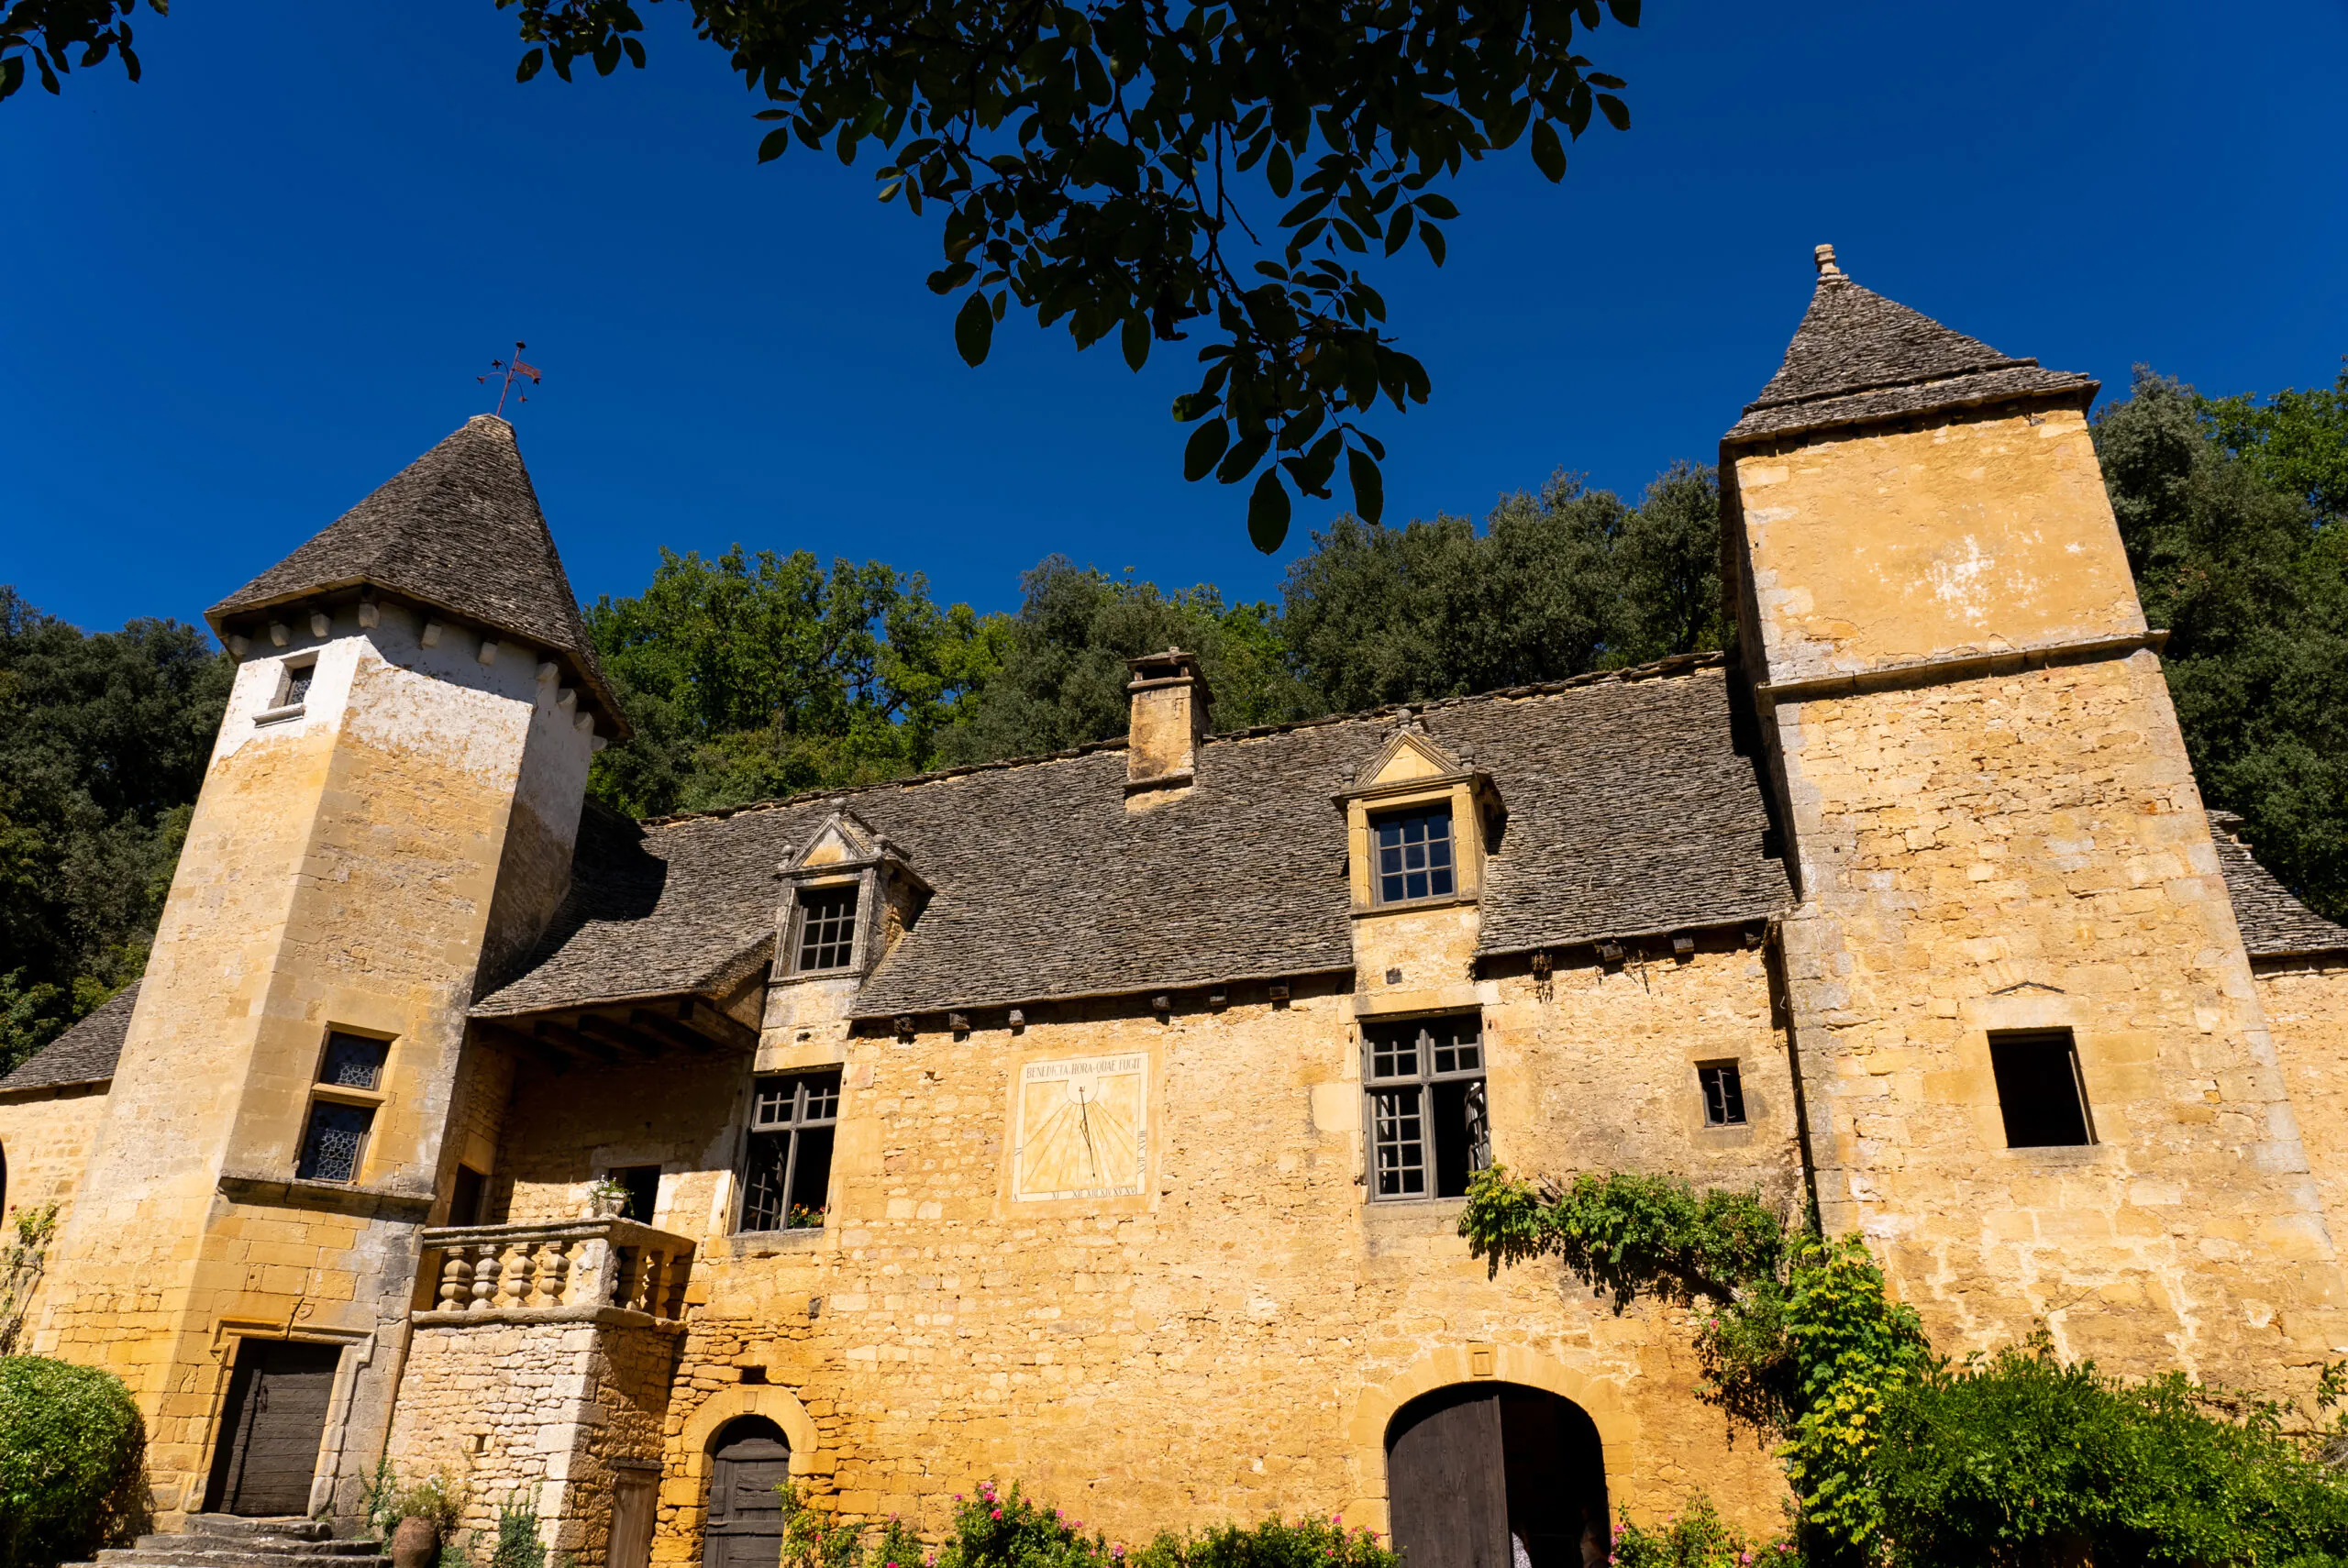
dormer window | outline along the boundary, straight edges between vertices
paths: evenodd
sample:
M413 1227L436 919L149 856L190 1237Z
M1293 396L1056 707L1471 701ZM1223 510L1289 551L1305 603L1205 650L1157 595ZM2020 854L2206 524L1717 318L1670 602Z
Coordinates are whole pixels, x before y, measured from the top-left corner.
M1382 905L1452 896L1456 890L1451 806L1445 803L1372 815L1371 822L1376 840L1375 884L1377 902Z
M854 883L849 885L804 890L799 894L800 931L795 970L807 973L847 967L853 963L858 889Z

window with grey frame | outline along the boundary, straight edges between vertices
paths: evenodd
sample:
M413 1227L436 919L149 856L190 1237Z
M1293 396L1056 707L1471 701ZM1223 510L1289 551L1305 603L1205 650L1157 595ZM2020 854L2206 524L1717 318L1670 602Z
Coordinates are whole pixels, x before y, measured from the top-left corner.
M754 1081L751 1119L747 1140L739 1229L745 1232L820 1229L824 1225L840 1094L840 1073L836 1070L759 1077Z
M798 930L794 972L810 973L847 967L854 962L856 921L858 906L858 886L852 884L803 890L798 897Z
M1380 906L1452 897L1456 890L1452 812L1448 803L1441 803L1373 814L1368 820L1374 843L1373 901Z
M1473 1013L1364 1024L1365 1083L1370 1137L1369 1196L1374 1201L1463 1197L1472 1176L1490 1165L1486 1067L1479 1015Z

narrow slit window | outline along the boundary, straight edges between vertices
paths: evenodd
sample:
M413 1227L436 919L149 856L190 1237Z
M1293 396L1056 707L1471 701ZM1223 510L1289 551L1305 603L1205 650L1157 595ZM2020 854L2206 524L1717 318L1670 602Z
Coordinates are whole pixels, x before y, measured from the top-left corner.
M744 1232L821 1229L825 1222L840 1091L838 1072L766 1077L756 1080L743 1178L744 1194L739 1227Z
M1376 841L1377 902L1386 904L1451 896L1455 887L1451 808L1445 805L1379 815L1371 820Z
M285 683L280 701L280 706L296 706L305 704L315 674L316 661L312 660L298 665L289 664L285 667Z
M1698 1069L1707 1126L1732 1126L1745 1124L1746 1117L1738 1063L1733 1061L1700 1064Z
M1991 1063L2009 1148L2018 1149L2090 1145L2096 1140L2073 1032L2068 1029L1991 1033L1989 1040Z
M858 889L852 886L807 891L801 895L801 930L796 968L803 973L846 967L853 961Z
M1366 1082L1371 1152L1370 1197L1376 1200L1463 1197L1473 1175L1490 1165L1486 1080L1479 1017L1468 1014L1365 1027Z

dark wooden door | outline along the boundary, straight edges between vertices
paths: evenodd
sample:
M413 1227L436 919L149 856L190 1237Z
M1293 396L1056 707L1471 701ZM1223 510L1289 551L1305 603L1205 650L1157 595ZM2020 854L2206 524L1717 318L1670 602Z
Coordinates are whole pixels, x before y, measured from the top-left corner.
M1388 1443L1390 1517L1393 1543L1402 1553L1404 1568L1512 1568L1502 1429L1497 1389L1452 1388L1421 1397L1399 1412Z
M714 1454L710 1487L708 1518L704 1532L704 1568L776 1568L781 1561L783 1529L782 1500L778 1488L789 1480L789 1448L770 1436L757 1436L725 1444Z
M216 1451L207 1509L249 1517L306 1515L340 1348L332 1344L249 1340L240 1342Z

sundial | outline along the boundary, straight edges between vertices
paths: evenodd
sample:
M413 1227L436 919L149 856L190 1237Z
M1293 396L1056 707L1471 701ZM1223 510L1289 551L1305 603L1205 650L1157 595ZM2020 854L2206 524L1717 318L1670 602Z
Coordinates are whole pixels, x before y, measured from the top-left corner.
M1147 1156L1146 1054L1126 1055L1029 1063L1020 1070L1013 1179L1015 1200L1130 1197L1142 1192Z

